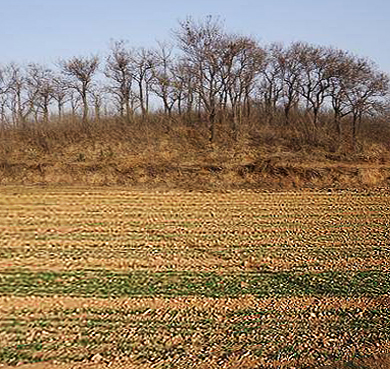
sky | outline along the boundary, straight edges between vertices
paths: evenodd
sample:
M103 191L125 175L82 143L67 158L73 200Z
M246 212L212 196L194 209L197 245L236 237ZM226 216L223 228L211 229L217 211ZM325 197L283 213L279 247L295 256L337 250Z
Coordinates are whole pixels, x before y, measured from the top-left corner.
M88 56L97 54L103 58L108 53L110 40L127 40L129 46L154 47L158 41L173 40L172 31L178 27L178 22L190 16L196 20L203 19L209 15L220 18L228 31L254 37L263 45L275 42L289 43L295 41L303 41L315 44L340 48L371 59L376 62L381 70L390 74L390 0L194 0L4 0L0 0L0 65L13 61L21 64L33 62L49 64L75 56Z

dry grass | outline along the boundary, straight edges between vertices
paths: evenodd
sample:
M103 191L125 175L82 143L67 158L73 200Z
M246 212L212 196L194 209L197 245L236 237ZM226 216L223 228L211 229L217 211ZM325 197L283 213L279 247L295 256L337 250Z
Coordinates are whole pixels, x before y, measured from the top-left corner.
M387 135L385 124L360 137L358 147L352 151L345 142L337 139L324 128L314 136L308 134L304 122L288 127L263 125L255 119L242 125L238 141L232 140L224 123L220 123L216 140L212 145L208 140L207 127L203 121L186 122L176 117L170 122L158 115L151 115L147 121L136 121L131 124L114 119L108 119L91 123L89 130L82 128L77 120L70 117L60 123L54 121L44 125L36 125L27 130L12 129L0 132L0 184L34 184L38 183L82 185L132 185L175 188L256 188L349 187L375 187L388 185L390 176L390 149L382 137Z

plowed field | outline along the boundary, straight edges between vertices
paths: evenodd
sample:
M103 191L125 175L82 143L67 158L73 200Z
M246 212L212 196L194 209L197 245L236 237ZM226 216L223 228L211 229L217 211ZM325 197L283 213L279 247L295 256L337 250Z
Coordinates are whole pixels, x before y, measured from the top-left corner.
M67 368L87 366L186 368L311 368L390 352L390 192L386 190L271 192L238 191L224 192L147 191L118 188L7 187L0 188L0 366L42 362Z

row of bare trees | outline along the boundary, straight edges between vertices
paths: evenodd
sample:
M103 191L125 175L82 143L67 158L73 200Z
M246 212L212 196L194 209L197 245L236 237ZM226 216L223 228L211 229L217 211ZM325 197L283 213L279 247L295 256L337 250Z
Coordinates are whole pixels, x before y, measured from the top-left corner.
M354 139L359 121L366 115L378 114L386 103L389 93L389 77L378 69L372 61L332 47L325 47L299 42L286 46L278 44L262 46L251 37L228 33L220 22L211 17L199 22L189 19L181 22L175 31L173 44L159 43L156 49L130 48L122 41L112 42L108 56L103 60L96 56L78 57L60 61L53 69L33 63L24 68L14 63L0 68L0 119L4 125L25 125L33 121L48 122L50 113L61 120L65 113L81 116L82 122L87 123L93 115L98 120L102 113L119 116L130 124L136 114L146 119L151 109L161 108L169 119L174 112L177 116L201 115L208 125L210 141L214 141L217 122L225 122L236 139L242 123L253 116L253 110L262 112L263 122L270 124L282 123L286 125L292 125L291 117L298 112L304 116L307 123L313 130L321 126L321 112L332 112L335 131L341 136L344 122L350 122Z

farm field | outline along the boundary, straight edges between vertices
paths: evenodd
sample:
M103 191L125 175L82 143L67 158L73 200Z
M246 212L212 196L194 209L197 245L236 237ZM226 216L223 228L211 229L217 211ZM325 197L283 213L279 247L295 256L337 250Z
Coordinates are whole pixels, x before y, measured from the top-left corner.
M390 348L390 192L386 189L338 191L307 191L269 192L239 191L213 192L114 188L5 186L0 188L0 367L47 362L54 368L110 367L147 368L311 368L348 361L354 358L387 354Z

